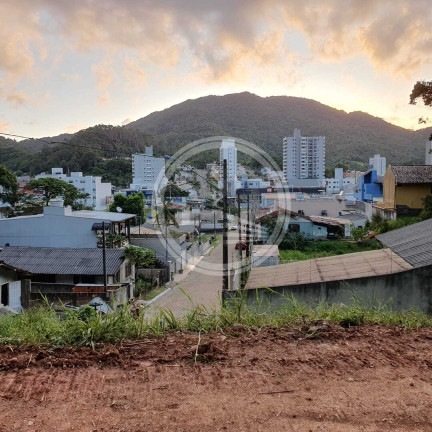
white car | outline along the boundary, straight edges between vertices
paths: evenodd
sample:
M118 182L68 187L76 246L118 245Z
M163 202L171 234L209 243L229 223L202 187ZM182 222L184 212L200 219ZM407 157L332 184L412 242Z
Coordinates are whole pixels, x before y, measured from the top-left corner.
M230 227L229 225L229 230L233 230L231 231L237 230L237 226L235 225L231 225Z

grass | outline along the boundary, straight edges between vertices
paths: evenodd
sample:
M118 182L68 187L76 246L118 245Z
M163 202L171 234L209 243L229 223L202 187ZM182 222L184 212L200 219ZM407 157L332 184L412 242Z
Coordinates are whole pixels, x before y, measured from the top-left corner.
M382 248L381 244L375 240L359 243L351 241L331 240L325 240L323 241L311 241L307 242L303 250L280 250L281 263L285 263L293 261L297 261L345 254L379 249Z
M128 339L138 339L161 336L174 329L182 331L205 332L221 331L234 325L241 325L258 330L267 327L282 327L303 325L319 319L325 319L345 326L371 324L397 325L407 328L432 327L432 317L414 310L403 312L393 310L390 304L367 305L354 299L352 305L331 305L320 303L314 307L297 302L294 298L285 298L284 305L277 309L272 309L264 302L257 299L255 307L247 306L244 296L240 295L222 309L207 309L203 307L191 307L190 311L182 318L178 318L169 310L162 309L154 316L147 316L144 309L138 316L131 313L128 306L120 309L114 313L103 316L99 315L90 308L82 309L77 312L63 310L61 315L48 304L26 310L17 316L0 316L0 344L65 346L70 345L95 347L98 343L109 342L113 343Z
M141 295L140 298L143 300L151 300L166 290L167 288L163 286L159 286Z

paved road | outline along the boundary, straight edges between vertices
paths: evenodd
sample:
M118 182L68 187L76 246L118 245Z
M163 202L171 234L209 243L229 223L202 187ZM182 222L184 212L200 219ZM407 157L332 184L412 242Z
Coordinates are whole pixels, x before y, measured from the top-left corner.
M190 310L193 305L202 305L208 308L214 308L218 309L220 305L222 282L222 271L217 274L207 274L200 271L203 266L213 268L212 264L222 266L222 240L220 240L216 248L214 249L197 264L184 280L178 283L168 292L155 301L150 308L150 313L154 313L161 307L165 309L170 309L176 317L180 317ZM235 244L238 239L238 231L229 232L229 261L232 262L232 257L236 258Z

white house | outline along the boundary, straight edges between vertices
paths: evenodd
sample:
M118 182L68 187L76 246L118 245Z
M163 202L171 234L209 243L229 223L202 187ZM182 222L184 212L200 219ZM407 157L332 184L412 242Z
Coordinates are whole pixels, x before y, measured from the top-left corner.
M63 173L63 168L52 168L51 174L42 173L35 176L36 179L43 178L56 178L64 181L76 187L81 192L89 194L89 198L85 200L77 200L86 206L92 207L96 210L102 210L106 209L112 196L112 187L111 183L103 183L101 177L95 176L83 176L83 172L71 172L70 176Z
M102 229L102 222L105 222L109 232L116 234L122 234L130 238L130 224L135 215L131 214L96 211L72 211L70 207L63 207L63 202L52 202L50 206L44 207L43 214L0 219L0 246L20 246L43 247L72 248L98 248L98 234Z

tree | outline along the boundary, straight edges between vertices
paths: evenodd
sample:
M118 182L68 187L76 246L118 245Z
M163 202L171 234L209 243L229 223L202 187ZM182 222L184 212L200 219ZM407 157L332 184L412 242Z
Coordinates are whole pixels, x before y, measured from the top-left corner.
M432 81L417 81L412 90L410 97L410 104L415 105L419 98L423 101L424 105L431 107L432 105ZM419 118L419 123L427 123L423 117ZM428 140L432 140L432 133L431 135Z
M159 226L163 225L166 229L169 225L174 225L175 227L179 226L175 216L175 212L174 210L170 208L170 204L165 202L162 206L161 211L159 211L156 215L156 222Z
M14 174L10 171L2 164L0 167L0 200L5 203L9 203L12 207L15 204L18 198L17 194L18 188L18 183L16 178Z
M43 192L45 203L47 206L49 204L50 200L56 197L61 196L63 197L65 206L71 206L79 199L87 199L89 196L89 194L81 192L74 186L62 180L55 178L43 178L30 181L27 185L27 189L41 189Z
M133 193L127 197L121 194L115 194L114 197L113 202L110 204L109 209L110 212L119 212L118 208L121 209L121 212L132 214L134 214L140 217L143 217L145 208L144 196L142 192L137 193Z
M369 232L369 230L365 227L366 228L359 227L355 227L357 228L352 228L351 233L352 238L357 242L362 242L367 236Z
M432 218L432 195L428 195L424 198L423 203L424 201L424 207L420 215L420 217L423 221L424 220Z
M125 257L129 259L132 264L139 268L154 268L157 261L155 252L149 249L148 249L130 245L124 248L124 253Z
M168 184L162 193L165 199L169 199L172 197L185 197L189 196L189 192L182 190L181 188L174 184Z

